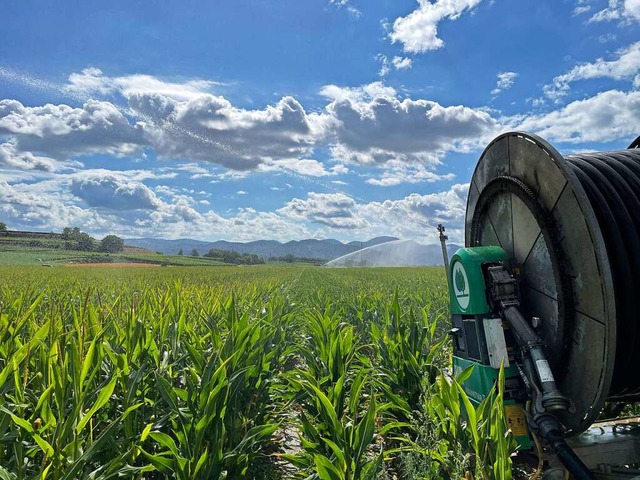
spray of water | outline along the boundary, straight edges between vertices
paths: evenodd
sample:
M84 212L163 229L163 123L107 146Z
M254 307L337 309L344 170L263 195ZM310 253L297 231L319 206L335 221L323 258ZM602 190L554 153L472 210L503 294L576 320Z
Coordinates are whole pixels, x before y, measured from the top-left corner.
M429 266L438 265L442 265L443 260L440 246L432 245L424 245L411 240L398 240L372 246L353 252L328 262L325 266L336 267L349 267L353 266L372 267Z
M0 65L0 78L7 82L20 84L39 91L83 102L95 98L87 93L77 89L71 89L66 85L48 81L23 72L19 72L11 68ZM188 137L200 143L220 150L227 154L241 159L245 159L244 155L228 144L217 141L189 130L169 120L163 120L159 121L138 111L111 103L124 117L136 117L161 130L170 133L177 133ZM365 199L347 192L333 185L310 176L304 175L296 171L273 163L271 167L285 174L296 178L306 183L313 184L331 192L343 195L363 204L368 202ZM380 203L381 206L403 223L407 221L406 214L397 211L393 208ZM435 231L436 225L413 217L412 222Z

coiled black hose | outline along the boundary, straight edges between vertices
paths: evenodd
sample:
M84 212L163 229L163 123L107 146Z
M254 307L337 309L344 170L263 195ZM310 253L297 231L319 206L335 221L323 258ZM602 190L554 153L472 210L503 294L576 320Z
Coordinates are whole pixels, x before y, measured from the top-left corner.
M630 145L632 149L616 152L591 153L566 156L566 161L579 180L587 195L593 209L606 244L607 256L611 265L617 313L616 325L617 329L616 352L613 376L609 396L621 399L640 398L640 371L637 367L640 363L640 283L640 149L635 148L637 141Z

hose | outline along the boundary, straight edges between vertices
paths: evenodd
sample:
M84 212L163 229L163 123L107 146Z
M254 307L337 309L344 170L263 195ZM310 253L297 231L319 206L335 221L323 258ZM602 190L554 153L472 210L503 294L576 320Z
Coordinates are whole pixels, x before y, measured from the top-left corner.
M595 478L592 473L569 446L565 441L561 426L555 416L548 414L541 414L534 417L534 422L541 437L546 441L549 446L556 454L562 463L575 480L594 480Z
M636 367L640 361L640 349L634 348L640 341L640 328L636 324L640 314L640 304L637 300L637 294L640 290L640 148L623 151L571 155L564 158L579 180L587 195L595 214L606 244L607 254L612 270L617 312L617 339L614 371L609 396L615 398L628 398L640 395L640 372Z

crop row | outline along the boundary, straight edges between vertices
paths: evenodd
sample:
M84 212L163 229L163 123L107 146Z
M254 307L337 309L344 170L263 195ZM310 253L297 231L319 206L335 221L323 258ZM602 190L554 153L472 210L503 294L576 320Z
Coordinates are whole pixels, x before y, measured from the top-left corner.
M479 478L509 478L513 440L504 430L500 393L474 410L456 380L448 378L446 284L439 270L419 269L249 268L82 270L5 268L0 283L0 479L151 478L205 479L266 478L362 479L367 478L458 478L472 471Z

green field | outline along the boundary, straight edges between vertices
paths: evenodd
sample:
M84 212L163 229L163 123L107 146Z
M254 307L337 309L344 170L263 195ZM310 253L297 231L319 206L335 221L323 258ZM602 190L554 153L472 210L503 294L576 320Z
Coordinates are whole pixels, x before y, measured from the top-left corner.
M77 263L148 263L171 266L198 266L221 265L221 262L211 258L159 254L151 252L147 253L129 253L110 254L95 252L85 252L70 250L23 246L5 241L3 245L0 238L0 265L40 265L59 266Z
M510 478L513 440L504 430L500 394L474 410L456 381L448 377L448 315L446 282L441 268L387 269L332 269L306 266L292 267L86 268L3 266L0 270L0 479L94 479L123 478L236 479L316 478L321 479L462 478L466 472L479 478Z

